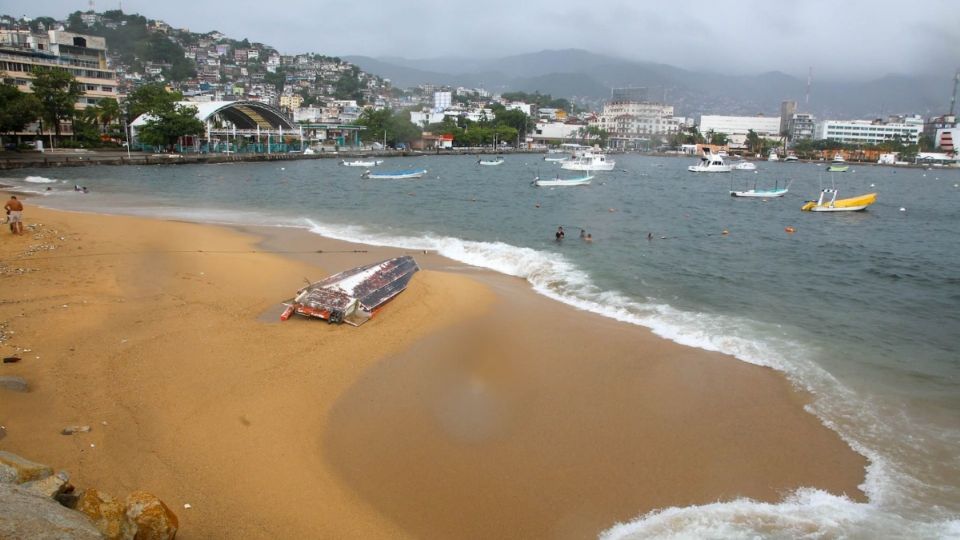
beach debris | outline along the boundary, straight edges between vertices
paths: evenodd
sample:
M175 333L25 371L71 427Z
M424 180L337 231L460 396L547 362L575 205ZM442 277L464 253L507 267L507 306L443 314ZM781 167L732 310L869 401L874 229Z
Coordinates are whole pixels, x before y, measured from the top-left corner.
M6 430L5 426L0 426L0 440L2 440L6 435Z
M60 432L64 435L72 435L78 433L86 433L91 431L93 429L88 425L75 425L62 428L64 429Z
M29 392L29 386L27 382L24 378L17 376L0 376L0 388L16 392Z
M377 310L405 289L419 268L415 260L409 254L347 270L310 284L299 290L294 298L285 302L286 308L280 318L283 322L295 314L327 320L330 324L344 322L358 327L374 316Z
M12 356L8 357L4 357L3 359L3 363L15 363L19 362L22 358L15 356Z
M192 508L191 504L187 503L184 503L183 507L186 509L190 509Z

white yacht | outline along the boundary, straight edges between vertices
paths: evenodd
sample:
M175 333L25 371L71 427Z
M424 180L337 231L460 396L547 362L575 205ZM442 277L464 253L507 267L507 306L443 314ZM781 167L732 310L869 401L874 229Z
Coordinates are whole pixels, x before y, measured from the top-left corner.
M729 172L732 170L732 166L724 162L723 157L718 154L714 154L704 150L704 155L702 156L700 161L697 165L689 166L688 169L691 172Z
M842 154L838 152L832 159L832 163L838 164L842 164L846 163L845 159Z
M779 158L777 154L778 153L771 151L768 157L768 161L773 162L775 162L779 161Z
M572 159L565 161L561 163L561 168L568 170L591 171L610 171L614 169L615 165L615 161L607 159L606 155L601 153L585 152Z

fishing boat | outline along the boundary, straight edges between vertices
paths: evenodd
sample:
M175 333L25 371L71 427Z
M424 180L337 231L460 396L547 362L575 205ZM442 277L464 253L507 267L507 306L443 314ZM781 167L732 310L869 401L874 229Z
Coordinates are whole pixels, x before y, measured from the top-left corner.
M827 170L829 172L847 172L850 166L846 165L830 165Z
M371 167L379 165L383 163L383 160L368 160L370 161L358 160L350 161L342 160L340 165L351 167Z
M563 179L558 176L552 179L540 179L538 176L531 184L537 187L561 187L576 186L589 185L594 176L592 175L587 175L579 178Z
M789 185L782 188L776 187L772 189L758 189L755 187L752 189L740 191L730 190L730 195L734 197L753 198L775 198L782 197L789 191Z
M700 161L697 165L689 166L687 171L694 172L729 172L732 170L732 166L724 162L723 157L705 150L703 155Z
M754 163L747 161L743 161L736 164L733 168L736 170L742 170L753 171L757 169L756 165Z
M317 282L311 283L298 291L295 297L284 303L287 307L280 318L284 321L294 314L326 320L331 324L345 322L354 326L360 326L374 316L378 310L406 288L413 276L420 268L411 256L402 256L358 267L335 274Z
M380 173L373 173L369 170L365 171L361 176L362 178L369 179L414 179L423 177L427 173L427 169L412 169L408 170L392 171Z
M560 167L566 170L591 171L610 171L614 169L615 165L615 160L608 160L606 155L601 153L586 152L573 159L562 162Z
M505 162L503 157L498 156L495 160L484 160L478 159L477 164L484 166L495 166L500 165Z
M804 211L823 212L854 211L861 211L865 209L876 201L876 193L870 193L849 198L843 199L837 199L838 190L831 188L822 189L818 201L807 201L800 209Z

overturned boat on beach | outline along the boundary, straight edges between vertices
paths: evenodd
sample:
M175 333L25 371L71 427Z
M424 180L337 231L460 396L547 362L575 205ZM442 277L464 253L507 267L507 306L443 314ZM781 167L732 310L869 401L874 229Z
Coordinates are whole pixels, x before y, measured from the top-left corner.
M323 319L331 323L345 322L354 326L359 326L374 316L379 309L407 287L414 273L420 268L411 256L402 256L358 267L335 274L324 279L310 284L299 290L294 298L284 304L288 306L281 316L281 320L286 320L294 314Z

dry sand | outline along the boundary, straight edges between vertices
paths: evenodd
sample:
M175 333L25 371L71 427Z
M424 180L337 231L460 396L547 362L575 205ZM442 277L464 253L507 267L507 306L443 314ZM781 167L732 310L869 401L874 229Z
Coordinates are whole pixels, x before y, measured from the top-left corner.
M0 393L0 422L8 431L0 447L72 472L75 485L97 487L118 496L143 488L166 500L182 520L179 538L391 538L592 537L609 526L655 508L749 497L773 502L799 486L818 487L860 499L865 460L801 408L808 399L774 371L659 339L644 329L585 313L538 296L519 280L473 269L431 254L415 254L425 271L375 319L359 329L303 319L276 322L279 306L302 282L398 252L326 240L303 231L272 229L234 230L208 225L40 210L27 203L25 236L0 235L0 354L22 356L21 363L0 365L0 375L22 375L33 385L30 394ZM64 437L59 430L73 424L91 424L93 432Z

